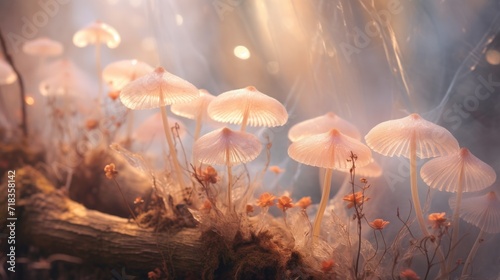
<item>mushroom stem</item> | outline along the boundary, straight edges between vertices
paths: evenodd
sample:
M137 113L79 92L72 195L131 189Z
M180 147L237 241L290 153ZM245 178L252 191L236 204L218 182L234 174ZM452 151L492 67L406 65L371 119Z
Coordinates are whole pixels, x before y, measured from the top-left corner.
M411 193L417 219L422 232L426 236L430 235L426 227L422 211L418 192L417 179L416 146L415 136L413 136L410 141L410 165L411 187Z
M483 234L484 236L484 232L485 231L481 230L477 237L465 262L460 279L465 279L464 277L466 274L474 258L480 244L482 240Z
M241 129L240 129L243 133L246 129L246 128L248 120L249 111L247 107L244 112L243 118L241 126Z
M462 198L463 188L463 170L460 170L456 198L456 203L454 211L452 220L453 224L453 230L450 253L448 259L448 269L451 269L451 265L452 265L455 253L456 243L458 242L459 232L459 215L461 202Z
M96 68L98 79L98 97L97 101L99 117L103 116L102 115L102 110L101 106L103 105L102 102L102 84L101 55L101 51L99 37L98 40L96 44Z
M333 169L327 169L324 176L323 187L322 196L318 211L314 222L313 231L313 243L315 243L320 234L320 229L321 223L327 203L329 199L330 189L331 180L333 171Z
M411 184L411 188L412 200L414 205L415 211L420 228L425 237L431 236L426 227L420 202L419 198L417 182L417 166L416 145L415 136L414 134L410 140L410 168ZM445 259L444 255L441 249L435 242L431 243L436 247L438 247L437 250L440 260L441 271L441 275L447 275Z
M201 129L202 115L203 115L202 112L199 112L196 118L196 124L194 136L194 141L196 141L199 137Z
M129 109L128 111L129 117L128 115L127 128L127 133L126 140L129 145L131 144L131 137L133 129L134 119L134 111Z
M175 147L173 142L167 115L166 111L166 107L160 107L161 114L165 133L170 152L175 171L177 175L177 179L181 188L181 193L185 190L185 186L182 174L182 171L179 164Z
M230 212L232 208L232 191L231 193L232 185L232 168L230 164L227 164L227 168L228 184L227 190L228 208Z

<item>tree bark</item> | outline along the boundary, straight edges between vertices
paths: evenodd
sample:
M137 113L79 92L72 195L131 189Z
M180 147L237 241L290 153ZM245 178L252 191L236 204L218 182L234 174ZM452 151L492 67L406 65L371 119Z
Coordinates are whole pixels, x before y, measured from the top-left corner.
M207 256L203 254L202 245L200 241L200 230L187 228L166 232L156 233L151 229L140 228L132 221L85 208L85 207L71 200L60 191L55 189L39 172L30 167L25 167L16 171L16 236L22 240L52 253L62 253L81 258L86 262L115 267L123 266L131 270L144 270L151 271L157 268L166 268L173 278L183 275L190 275L195 277L201 275ZM7 209L7 195L2 195L0 199L0 209ZM0 186L0 193L6 194L7 183L4 176L3 182ZM6 221L6 211L0 211L0 217L1 221Z

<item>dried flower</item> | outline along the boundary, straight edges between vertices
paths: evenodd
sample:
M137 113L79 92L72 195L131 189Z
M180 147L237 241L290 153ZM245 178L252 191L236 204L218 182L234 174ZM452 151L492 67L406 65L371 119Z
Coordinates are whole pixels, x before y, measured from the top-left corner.
M85 128L88 130L92 130L98 127L99 123L97 120L93 119L88 119L85 123Z
M261 195L257 201L257 205L261 207L269 207L274 205L274 201L276 197L270 193L268 192L266 192L262 194Z
M321 270L326 273L331 271L333 268L334 264L335 264L333 259L329 259L321 262Z
M292 200L289 196L285 195L282 195L278 200L277 207L283 211L285 211L288 209L293 207Z
M205 183L209 183L213 184L217 183L218 179L218 174L216 170L211 166L209 165L203 170L202 170L199 168L197 168L196 172L196 176L197 176L199 180Z
M209 200L205 200L200 209L201 210L208 210L208 211L212 209L212 205L210 201Z
M376 219L369 223L371 227L375 229L376 230L381 230L385 228L385 226L389 224L391 222L381 219Z
M274 166L269 166L268 170L276 174L279 174L285 172L285 169L280 168L279 166L273 165Z
M369 200L369 198L364 196L364 194L360 191L353 194L349 194L345 196L344 196L343 200L347 202L348 202L347 208L349 209L353 207L355 202L358 206Z
M104 167L105 176L109 179L113 179L118 173L116 170L115 165L114 163L110 163Z
M109 91L108 93L108 97L114 101L115 100L119 97L120 91Z
M295 203L295 205L303 209L305 209L312 204L312 202L311 197L307 196L309 197L304 197L300 199L300 200Z
M366 178L362 178L361 177L360 182L366 184L368 182Z
M400 273L400 275L403 279L412 280L419 280L420 278L412 269L408 268L404 270Z
M254 212L254 208L253 205L249 204L247 204L246 207L246 212L247 214L250 213Z
M446 226L446 222L447 218L445 217L446 213L444 212L440 213L431 213L428 217L429 222L432 224L432 228L436 229L441 227L442 226Z
M144 200L140 197L136 197L134 201L134 204L137 204L135 205L139 204L143 204L144 202Z

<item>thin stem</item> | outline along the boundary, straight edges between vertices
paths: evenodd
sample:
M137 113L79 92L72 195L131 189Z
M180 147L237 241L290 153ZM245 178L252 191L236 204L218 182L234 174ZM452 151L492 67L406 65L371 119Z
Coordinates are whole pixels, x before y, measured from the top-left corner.
M246 129L246 128L248 120L248 114L249 116L248 108L245 108L245 110L243 116L242 124L241 125L241 129L240 129L243 133Z
M98 37L96 47L96 68L98 80L98 97L97 101L99 117L100 119L102 116L102 105L103 107L102 100L102 90L103 92L102 86L102 82L101 63L101 54L100 41Z
M424 236L429 236L430 234L426 228L424 219L421 206L418 192L417 179L417 175L416 152L416 144L415 137L414 135L410 141L410 164L411 186L411 193L417 219L419 225Z
M228 182L227 191L228 207L229 211L231 211L232 205L232 195L231 191L232 187L232 170L231 166L229 162L229 154L230 153L226 152L226 159Z
M118 189L124 202L126 205L138 227L140 227L136 216L130 207L130 206L127 201L118 183L114 177L113 179L113 183L114 181L115 185Z
M196 119L196 124L194 136L194 141L196 141L199 137L201 129L201 126L203 113L200 111L197 116Z
M459 176L459 180L458 185L456 197L456 203L454 211L452 220L453 222L453 230L451 242L451 247L448 259L447 269L450 270L452 265L456 250L455 251L456 246L452 243L456 243L458 242L459 234L459 218L460 206L462 197L463 189L463 170L460 170Z
M481 230L477 237L473 246L465 262L464 269L463 267L462 273L460 278L462 279L466 275L470 265L471 265L479 246L482 241L482 238L484 234L484 232L485 231Z
M126 140L129 145L131 144L131 137L133 129L134 123L134 111L129 109L128 108L128 113L129 115L127 123L127 133Z
M321 223L327 203L329 199L330 189L331 180L333 171L333 169L327 169L325 173L323 184L323 189L322 196L318 211L316 215L316 216L313 228L313 242L317 242L316 241L320 234L320 231Z
M8 53L5 41L3 35L0 28L0 44L3 50L4 56L7 61L11 66L14 72L16 73L20 91L21 102L21 127L24 137L28 137L27 118L27 113L25 101L25 92L24 83L21 75L17 68L15 67L14 62L12 56Z
M165 133L170 152L175 171L177 175L177 179L179 183L181 189L181 193L186 189L181 168L179 162L178 163L177 153L175 148L170 130L170 128L166 111L166 107L160 107L161 114ZM163 94L161 94L161 95L163 99Z

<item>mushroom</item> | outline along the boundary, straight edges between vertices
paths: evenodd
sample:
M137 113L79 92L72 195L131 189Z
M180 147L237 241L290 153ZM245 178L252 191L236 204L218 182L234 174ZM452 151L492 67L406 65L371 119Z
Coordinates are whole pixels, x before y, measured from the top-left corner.
M453 242L457 242L459 230L459 212L463 192L473 192L482 190L492 185L496 179L496 174L493 168L476 157L466 148L462 148L452 154L445 156L436 158L431 160L422 166L420 173L424 182L431 187L441 191L456 192L456 201L452 219L453 225L453 231L452 238ZM448 264L451 265L455 250L453 245L448 259Z
M11 65L2 59L0 59L0 85L5 85L14 83L17 79L17 75L13 69L12 69Z
M292 143L288 149L288 153L291 158L301 163L326 169L323 182L321 202L315 220L313 228L313 236L316 240L319 235L321 222L329 197L332 173L334 169L343 168L351 168L351 163L347 162L353 152L357 156L356 165L360 167L370 163L371 155L370 149L359 141L343 134L336 129L332 129L325 133L306 137Z
M62 53L64 49L63 45L59 42L46 37L42 37L25 42L22 48L23 52L30 55L42 57L43 58L53 56L57 56Z
M288 134L288 138L293 142L297 141L304 137L312 135L324 133L328 131L333 128L339 129L338 130L347 136L360 140L361 138L360 134L357 128L353 125L332 112L329 112L321 116L317 117L298 123L291 127Z
M227 169L228 178L227 193L228 209L232 210L232 197L231 193L232 185L232 166L248 162L254 160L261 152L262 146L257 137L251 134L241 131L234 131L226 127L216 130L204 135L197 140L193 147L193 153L195 157L195 160L205 164L216 165L226 165Z
M203 89L199 89L199 96L200 97L189 103L185 103L175 104L171 106L171 110L174 114L190 119L196 120L196 125L194 137L195 142L199 137L201 129L201 125L203 121L209 119L207 109L212 100L216 98L207 91Z
M155 69L145 62L144 62L133 59L134 60L122 60L114 62L108 65L103 69L102 76L104 80L109 86L113 92L118 92L122 90L124 86L125 86L132 81L149 73ZM134 116L133 111L129 111L128 118L126 139L129 140L132 133L133 126L134 120ZM116 94L113 99L116 99L120 94Z
M245 131L247 125L252 126L261 126L272 127L284 125L288 119L288 115L284 106L277 100L262 93L252 86L234 90L222 93L213 100L208 107L208 115L214 120L225 123L237 124L241 124L241 131Z
M116 48L120 44L121 40L120 36L114 28L107 24L100 21L95 21L75 33L73 37L73 43L78 47L82 48L87 46L91 44L96 46L96 66L99 84L98 99L99 106L101 105L102 91L102 76L101 69L100 46L101 44L105 44L109 48Z
M133 59L131 60L122 60L114 62L109 64L104 68L102 73L103 79L110 87L114 91L121 91L128 83L153 71L155 69L148 64L144 62Z
M171 133L166 110L167 105L192 101L198 97L198 89L190 83L168 72L163 67L158 67L152 72L131 82L122 89L120 96L121 102L128 108L135 110L160 108L164 130L171 155L174 168L182 190L185 190L185 186L181 168L178 160L176 151Z
M500 201L495 192L491 191L485 195L474 197L464 198L460 206L460 217L465 221L479 228L480 231L465 262L460 279L465 279L465 276L472 262L483 237L484 233L500 233ZM454 209L457 205L456 199L450 199L450 207Z
M422 158L427 158L446 155L456 152L459 148L458 142L449 131L442 127L432 123L424 119L418 114L412 114L404 118L392 120L380 123L370 130L365 139L368 146L375 151L386 156L403 156L410 159L411 192L414 206L418 222L422 232L425 236L429 236L424 219L418 193L417 178L417 168L416 163L417 157Z

